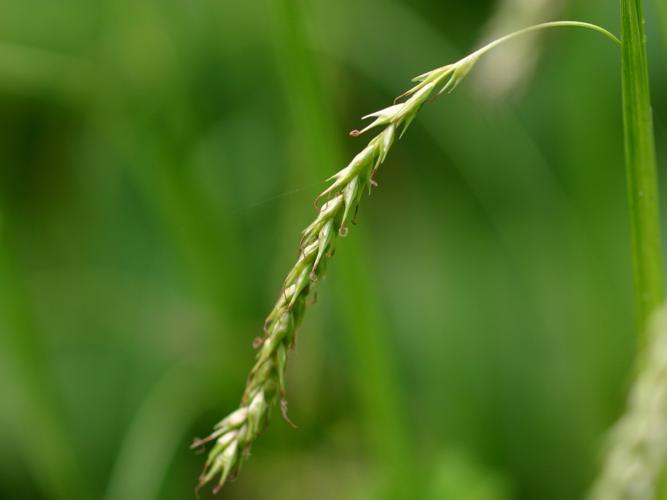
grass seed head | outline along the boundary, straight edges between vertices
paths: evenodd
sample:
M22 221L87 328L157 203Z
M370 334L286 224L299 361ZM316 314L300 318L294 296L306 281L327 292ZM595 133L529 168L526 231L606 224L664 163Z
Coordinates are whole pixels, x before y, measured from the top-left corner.
M285 380L287 352L293 345L307 306L316 293L316 286L324 275L329 260L333 256L337 237L347 235L349 218L355 216L365 190L376 186L374 175L385 160L400 130L400 138L425 103L446 91L452 92L470 72L481 55L500 43L532 30L560 26L581 26L600 31L617 41L613 35L598 27L584 23L564 21L534 26L499 39L455 63L432 70L413 79L417 84L396 99L393 105L367 115L363 119L375 119L362 130L352 130L351 135L355 137L378 127L384 127L348 165L328 179L331 183L317 198L315 203L318 213L314 221L302 232L297 261L288 273L276 303L264 323L264 335L254 341L258 350L254 366L251 370L239 408L216 425L213 432L207 438L196 440L192 447L198 447L210 441L217 440L208 456L205 469L200 478L198 489L220 476L214 491L218 491L230 477L237 472L248 455L252 444L267 424L271 408L279 401L282 415L288 422ZM328 200L317 209L318 202L321 198Z

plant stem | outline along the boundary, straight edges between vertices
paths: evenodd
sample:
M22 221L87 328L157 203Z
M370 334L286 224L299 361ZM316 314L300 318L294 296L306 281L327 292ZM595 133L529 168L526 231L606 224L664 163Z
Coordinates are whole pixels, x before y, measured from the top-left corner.
M575 21L556 21L543 23L531 26L514 32L497 39L476 51L472 55L479 56L508 41L526 34L532 32L545 29L560 27L574 27L588 29L599 32L613 41L620 46L621 42L617 37L602 27L590 23Z
M641 0L621 0L622 50L622 83L625 154L628 189L634 281L639 332L645 331L650 316L659 307L664 295L664 285L659 217L655 145L650 98L648 66L644 26L643 6Z

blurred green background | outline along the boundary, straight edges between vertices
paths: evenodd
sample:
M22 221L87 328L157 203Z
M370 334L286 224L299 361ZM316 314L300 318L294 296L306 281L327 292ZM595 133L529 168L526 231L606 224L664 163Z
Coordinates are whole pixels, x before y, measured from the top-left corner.
M295 256L300 231L314 215L312 202L326 178L344 165L365 143L347 135L362 115L383 107L408 87L411 77L462 57L489 36L553 18L589 20L618 32L618 5L609 1L297 0L1 0L0 7L0 499L139 500L191 498L204 456L188 450L192 437L206 434L214 423L236 407L254 355L251 346ZM379 188L363 203L358 225L341 244L290 359L288 387L294 431L276 414L239 478L218 496L230 499L421 499L486 500L581 498L597 469L605 431L622 409L635 347L621 122L618 50L599 34L574 30L556 30L511 44L482 63L456 92L426 107L378 174ZM647 12L659 158L667 158L667 58L656 12Z

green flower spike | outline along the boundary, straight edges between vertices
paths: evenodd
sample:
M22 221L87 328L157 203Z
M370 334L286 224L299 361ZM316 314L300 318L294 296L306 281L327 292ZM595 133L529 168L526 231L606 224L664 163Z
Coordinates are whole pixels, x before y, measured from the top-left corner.
M350 132L355 137L378 127L384 127L348 165L330 178L331 184L316 198L328 200L318 208L318 217L302 232L298 259L288 274L272 311L265 320L263 336L255 339L254 345L258 350L255 363L249 375L239 409L218 423L207 438L194 440L193 449L215 440L196 490L218 477L214 492L219 491L228 479L237 475L241 466L249 454L251 446L267 425L271 410L279 400L282 414L289 423L285 393L285 376L287 352L293 346L297 331L309 303L333 253L337 238L347 236L350 217L354 221L364 191L375 186L374 175L385 160L399 130L401 137L425 102L446 91L453 91L468 74L480 56L497 45L529 31L558 26L577 26L600 31L616 41L615 37L601 28L585 23L565 21L534 26L499 39L455 63L425 73L414 79L418 84L397 98L393 105L363 117L375 119L367 127Z

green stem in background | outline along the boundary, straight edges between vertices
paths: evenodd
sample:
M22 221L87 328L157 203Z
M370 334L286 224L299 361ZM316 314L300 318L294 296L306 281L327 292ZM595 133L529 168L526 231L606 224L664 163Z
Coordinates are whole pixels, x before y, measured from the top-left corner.
M8 414L17 447L42 490L43 498L54 500L86 500L92 498L76 449L68 432L58 396L43 348L41 339L33 318L21 268L11 247L11 239L9 235L9 222L0 216L0 375L9 381L10 393L16 390L16 394L3 395L3 401L8 400L13 402L1 411Z
M156 500L160 498L160 492L184 435L197 415L198 405L173 404L177 401L204 399L201 388L206 386L206 381L199 378L193 379L193 373L184 366L176 366L164 374L149 392L141 404L122 441L111 473L104 500Z
M363 228L359 228L337 256L337 272L332 284L334 302L344 333L343 338L353 366L352 376L359 406L360 431L368 438L367 445L380 476L381 482L382 498L397 500L419 497L419 483L416 479L416 462L403 409L405 399L395 369L396 354L385 338L392 333L383 313L372 277L371 251L368 247ZM294 162L294 172L304 183L327 177L343 163L344 154L336 133L336 124L331 119L330 101L320 81L320 64L307 30L307 22L302 3L296 0L280 0L274 2L278 46L285 91L290 104L294 129L293 136L302 150L304 157L302 162Z
M402 409L404 398L393 369L395 354L384 338L389 330L377 299L377 291L368 276L370 253L361 228L354 240L346 242L345 252L339 252L336 278L333 284L334 303L345 334L343 338L351 358L357 398L360 408L361 431L368 437L368 448L383 480L381 486L386 499L399 500L410 498L418 486L414 478L414 459ZM315 181L329 175L342 163L344 155L336 134L329 103L319 79L319 63L309 38L302 8L296 0L281 0L275 2L277 44L285 91L290 104L295 131L294 135L304 153L304 162L294 162L294 174L304 182ZM308 128L298 125L308 123Z
M664 284L659 216L656 157L650 98L648 66L644 26L643 6L641 0L621 0L622 55L621 60L622 70L623 117L630 218L634 281L639 332L645 331L651 315L661 304L664 294Z

